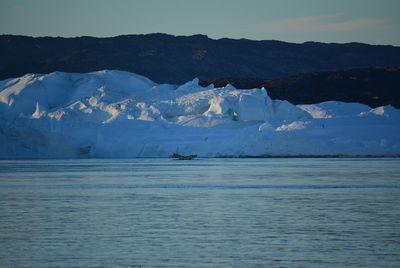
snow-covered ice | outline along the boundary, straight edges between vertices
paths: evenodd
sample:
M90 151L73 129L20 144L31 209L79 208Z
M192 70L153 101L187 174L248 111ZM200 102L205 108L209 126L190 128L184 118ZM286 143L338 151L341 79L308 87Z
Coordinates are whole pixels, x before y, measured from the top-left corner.
M106 70L98 72L83 74L57 72L45 75L39 74L30 74L17 78L0 81L0 158L54 158L77 157L168 157L174 153L193 154L203 157L234 156L349 155L387 155L400 154L400 111L390 106L379 107L374 109L362 104L331 101L312 105L293 105L287 101L271 100L264 89L237 90L231 84L221 88L199 86L197 78L181 86L163 84L157 84L142 76L127 72Z

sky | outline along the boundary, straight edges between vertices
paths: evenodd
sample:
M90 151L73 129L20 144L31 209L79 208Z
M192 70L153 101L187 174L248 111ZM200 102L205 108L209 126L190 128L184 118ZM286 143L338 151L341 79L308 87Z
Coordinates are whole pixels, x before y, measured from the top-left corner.
M237 39L244 38L255 40L279 40L299 43L310 41L343 43L354 42L400 46L400 0L0 0L0 34L7 34L37 36L57 36L68 37L85 36L108 37L126 34L166 33L176 35L185 35L204 34L215 39L228 37Z

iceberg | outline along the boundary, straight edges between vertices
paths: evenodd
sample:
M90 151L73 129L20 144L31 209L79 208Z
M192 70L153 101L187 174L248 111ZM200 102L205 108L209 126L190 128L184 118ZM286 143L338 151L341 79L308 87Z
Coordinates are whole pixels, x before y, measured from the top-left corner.
M87 74L55 72L50 74L28 74L21 77L0 81L0 159L47 158L97 158L169 157L174 154L195 155L202 157L281 156L333 156L400 155L400 111L390 106L373 108L362 104L331 101L318 104L296 106L284 100L272 100L265 89L238 90L231 85L216 88L212 85L205 87L200 86L198 78L183 85L158 84L140 75L116 70L106 70Z

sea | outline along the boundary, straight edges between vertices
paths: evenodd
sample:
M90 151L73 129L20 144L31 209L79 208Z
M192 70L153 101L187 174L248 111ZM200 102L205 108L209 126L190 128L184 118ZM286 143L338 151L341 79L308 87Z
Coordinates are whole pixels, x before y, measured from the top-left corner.
M199 158L188 161L169 159L90 159L66 160L0 160L0 267L137 267L293 267L316 268L369 267L373 268L400 267L400 158L229 158L217 159Z

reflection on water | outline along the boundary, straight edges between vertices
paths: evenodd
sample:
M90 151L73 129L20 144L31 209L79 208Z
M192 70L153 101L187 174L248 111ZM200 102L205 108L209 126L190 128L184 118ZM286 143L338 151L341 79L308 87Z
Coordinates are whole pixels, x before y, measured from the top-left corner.
M171 159L143 159L121 160L94 159L82 160L0 161L0 267L237 267L400 267L400 159L200 159L189 161L178 161Z

